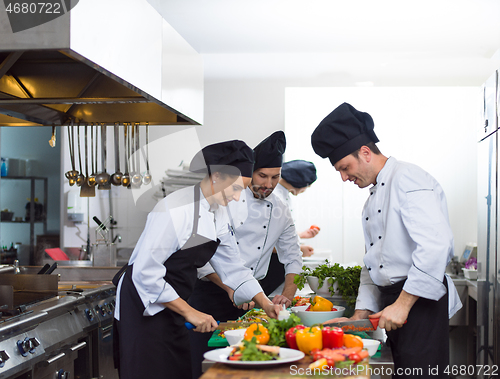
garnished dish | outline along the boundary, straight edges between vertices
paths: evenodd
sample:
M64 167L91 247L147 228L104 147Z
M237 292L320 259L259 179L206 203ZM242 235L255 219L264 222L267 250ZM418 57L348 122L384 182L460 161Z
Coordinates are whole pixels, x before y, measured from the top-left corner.
M245 339L241 343L236 346L234 346L227 359L231 361L265 361L276 360L280 359L279 353L281 348L277 346L271 346L259 344L253 339L249 341Z

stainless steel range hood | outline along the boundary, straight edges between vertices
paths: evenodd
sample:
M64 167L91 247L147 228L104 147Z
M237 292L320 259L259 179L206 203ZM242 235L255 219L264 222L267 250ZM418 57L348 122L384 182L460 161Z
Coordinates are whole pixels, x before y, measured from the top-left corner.
M6 12L0 12L0 126L64 125L72 118L82 122L106 123L123 122L147 122L151 125L198 125L203 123L203 71L201 57L163 19L146 0L81 0L67 13L51 21L24 31L13 33Z

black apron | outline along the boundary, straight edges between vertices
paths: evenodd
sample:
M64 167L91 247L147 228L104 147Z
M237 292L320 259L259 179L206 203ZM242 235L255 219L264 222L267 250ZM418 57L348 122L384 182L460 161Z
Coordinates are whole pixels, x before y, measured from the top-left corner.
M230 320L235 320L247 312L236 308L231 301L226 291L217 285L210 281L197 280L194 291L189 300L189 304L194 308L200 311L212 315L218 321L224 322ZM197 379L202 375L202 364L204 353L215 348L208 348L208 342L213 333L198 333L191 330L188 332L191 352L192 378Z
M392 378L449 378L444 372L449 363L449 331L447 278L443 282L446 287L447 293L437 301L423 298L419 298L410 310L406 324L401 328L387 332L388 342L392 352L395 369ZM406 280L404 280L390 286L378 287L382 294L383 307L393 304L399 296Z
M121 379L156 378L191 378L191 363L187 330L184 324L185 320L181 315L167 308L153 316L142 316L145 309L132 280L133 265L129 265L125 272L120 293L120 321L116 321L117 329L118 360L119 374ZM174 289L183 300L187 301L193 290L197 279L197 269L205 265L214 254L221 240L214 241L197 234L198 228L200 191L198 184L194 190L194 218L192 235L183 247L171 255L164 263L167 270L164 278Z

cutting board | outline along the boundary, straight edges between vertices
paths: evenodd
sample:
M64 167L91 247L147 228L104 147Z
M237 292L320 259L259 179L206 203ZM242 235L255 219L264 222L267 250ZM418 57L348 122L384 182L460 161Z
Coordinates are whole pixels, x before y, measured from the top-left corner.
M220 330L215 330L212 335L208 342L208 347L215 348L220 348L229 346L229 345L226 338L222 336L220 336L221 332Z

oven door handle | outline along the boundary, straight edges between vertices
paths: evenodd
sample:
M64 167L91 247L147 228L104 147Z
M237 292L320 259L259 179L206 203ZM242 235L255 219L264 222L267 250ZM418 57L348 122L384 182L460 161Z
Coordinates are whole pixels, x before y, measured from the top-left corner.
M54 362L63 357L66 355L63 351L62 353L58 354L55 356L51 358L46 361L48 365L49 365Z
M86 343L85 341L80 343L76 345L75 345L70 348L71 351L76 351L81 349L87 345L87 341Z

